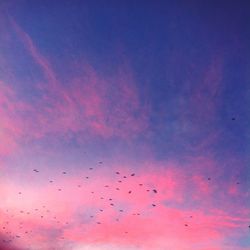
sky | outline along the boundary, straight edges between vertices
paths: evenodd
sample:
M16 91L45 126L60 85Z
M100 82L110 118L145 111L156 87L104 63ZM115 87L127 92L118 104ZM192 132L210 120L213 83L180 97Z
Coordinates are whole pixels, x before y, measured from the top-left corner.
M250 29L249 4L244 1L153 1L95 1L1 0L0 5L0 244L0 250L207 250L250 250L250 244L250 153L250 69Z

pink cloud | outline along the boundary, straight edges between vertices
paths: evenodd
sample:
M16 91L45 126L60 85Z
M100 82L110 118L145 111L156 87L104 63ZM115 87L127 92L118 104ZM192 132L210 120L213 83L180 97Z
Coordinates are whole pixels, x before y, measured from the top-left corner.
M63 138L69 134L82 134L77 137L80 143L87 136L98 136L104 138L111 138L116 137L127 141L146 131L148 127L148 122L149 108L144 106L141 102L138 89L137 89L132 70L128 65L121 65L110 75L104 76L85 61L77 66L79 73L74 73L74 68L70 69L73 73L67 76L67 84L60 80L60 74L54 71L49 60L42 55L31 38L11 17L9 20L12 27L32 59L31 63L37 65L41 70L45 79L40 79L40 83L37 84L38 80L32 84L39 93L36 99L31 102L19 93L15 86L15 82L19 80L14 78L12 73L8 73L7 78L11 82L1 81L0 86L0 114L1 118L0 131L0 155L8 155L21 147L19 142L28 142L39 139L45 136L54 135ZM7 67L4 71L13 70L8 62L8 58L2 58L0 66ZM14 39L10 35L8 39Z
M10 17L9 18L10 22L12 26L16 32L18 36L22 41L26 48L30 53L32 57L35 61L42 69L47 79L50 83L52 88L57 84L57 80L55 75L52 69L51 70L51 66L48 61L37 49L29 35L23 31L19 25Z
M29 108L29 112L21 118L25 126L22 126L23 132L31 138L39 138L51 133L59 134L76 133L91 133L103 137L119 137L127 140L146 130L147 124L148 109L141 104L140 99L132 71L128 66L122 66L110 75L104 77L86 62L77 68L82 68L80 75L71 74L68 80L69 84L62 83L59 79L58 73L53 70L51 65L48 60L41 54L29 35L23 31L12 18L10 22L27 51L30 55L34 63L39 66L43 73L46 81L38 85L37 88L41 95L34 103L26 103Z
M35 173L29 177L29 182L20 183L8 181L1 182L0 190L4 190L1 205L1 213L2 221L11 220L7 230L19 232L22 237L18 240L21 245L30 244L37 247L42 243L46 247L53 232L62 250L70 242L75 242L76 245L99 247L109 244L124 247L137 246L141 249L149 249L153 247L160 249L172 248L177 249L223 249L225 239L239 235L243 228L247 228L248 218L247 212L242 210L241 216L208 206L204 207L186 207L185 198L187 189L190 184L185 175L176 171L176 166L163 164L167 169L161 168L161 164L153 163L144 166L143 171L137 171L135 176L131 176L133 170L127 166L117 165L110 168L102 168L91 170L83 170L76 175L60 175L51 184L46 177L40 177ZM198 190L196 199L206 199L207 189L203 192L199 185L204 181L199 177L194 177L191 181ZM31 238L25 236L24 230L28 231ZM160 171L151 172L152 166ZM36 183L37 177L45 179ZM24 229L18 229L21 221ZM177 201L179 205L175 207L172 203ZM157 194L152 190L157 189ZM114 170L119 171L117 175ZM191 195L188 199L193 199ZM156 203L156 207L151 206ZM84 178L88 175L89 179ZM22 194L17 193L21 190Z
M17 98L13 90L8 86L4 82L0 81L0 115L1 119L0 126L0 155L7 155L17 148L17 141L22 135L22 123L20 119L17 115L18 111L25 109L25 104L17 100Z

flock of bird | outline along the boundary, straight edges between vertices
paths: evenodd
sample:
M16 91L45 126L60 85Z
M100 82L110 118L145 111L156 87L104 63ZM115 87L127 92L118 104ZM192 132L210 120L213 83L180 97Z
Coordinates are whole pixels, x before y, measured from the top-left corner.
M67 221L63 221L59 220L55 214L53 214L52 210L44 205L39 208L35 208L31 211L20 210L19 213L22 215L28 216L32 215L40 216L40 219L44 220L49 218L53 220L53 223L63 226L67 226L71 224ZM26 230L22 221L19 222L18 229L20 233L13 232L9 229L10 221L2 221L2 226L1 231L3 231L5 235L5 239L2 239L2 243L7 244L13 243L15 239L27 236L32 233L32 230ZM119 177L117 182L122 183L126 179L135 177L136 175L134 172L129 175L123 175L118 171L112 173ZM114 202L113 198L101 196L97 198L108 202L111 207L120 207ZM147 189L146 187L145 191L150 192L155 195L159 194L156 188ZM13 219L14 215L8 209L4 212L9 215L9 217ZM135 216L139 216L142 214L137 211L131 214ZM124 209L118 208L117 212L121 213L126 212ZM93 222L98 225L102 224L102 221L97 220ZM36 169L32 169L34 173L39 174L40 170ZM136 190L127 190L128 195L130 195ZM153 208L157 206L156 202L149 205ZM63 188L57 188L57 192L63 192ZM95 219L95 217L92 213L88 216L92 219ZM102 188L110 188L110 185L105 184ZM104 208L99 208L99 212L102 213L104 212ZM67 175L66 170L60 173L63 175ZM119 186L114 189L118 191L122 189ZM91 166L88 170L92 171L95 169ZM54 183L55 181L50 179L48 183ZM136 184L141 187L145 184L141 183ZM88 179L93 176L89 175L84 178ZM187 227L190 225L186 223L182 226ZM21 195L23 194L20 190L17 195ZM123 234L127 234L129 233L126 229ZM77 186L79 189L83 186L79 184ZM116 218L115 221L119 223L119 218ZM210 176L206 180L211 181ZM94 195L94 190L90 192ZM190 219L194 218L190 214ZM64 240L64 236L59 239ZM103 164L103 162L98 162L99 164ZM37 214L41 211L40 215ZM239 182L236 183L239 184ZM250 229L250 224L249 227Z
M2 239L2 243L6 244L11 243L16 239L27 236L32 233L32 230L28 230L24 228L24 223L20 220L18 227L20 233L13 232L7 227L11 224L10 220L2 221L2 230L7 238ZM25 216L35 215L40 217L40 219L52 218L56 224L58 224L62 226L66 226L70 224L68 221L64 221L59 220L55 214L53 215L53 210L44 205L39 208L33 208L33 211L28 211L22 210L18 211L19 214ZM119 185L127 179L135 177L136 176L135 172L128 175L123 175L118 171L112 173L118 177L119 177L118 183L119 183L115 190L119 191L122 189ZM101 200L108 201L110 207L118 207L117 212L122 213L127 212L123 209L119 208L119 206L115 203L113 198L108 198L101 196L97 198ZM15 216L8 208L5 212L13 220ZM156 188L151 189L145 189L146 192L151 192L156 195L158 192ZM40 174L40 169L32 169L35 174ZM127 190L127 194L130 195L135 191L133 190ZM111 184L107 184L102 187L105 188L111 188ZM98 220L94 222L98 225L102 224L103 222ZM142 215L138 212L136 212L131 215L138 216ZM57 192L63 192L63 188L57 188ZM25 193L19 190L18 195L21 196ZM55 183L55 180L49 179L48 182L51 183ZM155 203L151 203L151 207L153 208L157 206ZM93 215L88 215L92 220L96 217ZM61 174L65 175L69 174L65 171L62 171ZM94 167L90 167L88 171L94 171ZM89 175L83 178L87 179L93 178ZM100 208L98 212L104 212L104 208ZM145 184L141 183L138 183L138 186L142 187ZM80 188L83 186L79 183L76 187ZM114 220L119 223L119 216ZM103 164L103 161L98 162L99 165ZM125 235L129 233L128 231L124 231ZM94 190L90 192L94 195ZM61 239L65 239L62 236ZM40 212L40 215L37 214ZM187 224L184 225L187 226Z

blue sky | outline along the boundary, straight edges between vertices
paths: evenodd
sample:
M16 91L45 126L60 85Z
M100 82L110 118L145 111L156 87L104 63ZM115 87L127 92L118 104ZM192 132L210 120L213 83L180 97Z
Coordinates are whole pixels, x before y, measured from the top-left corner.
M115 249L160 249L245 250L250 247L247 237L249 233L249 78L249 26L248 3L222 1L215 3L200 3L196 1L145 1L140 3L131 1L31 1L23 0L0 3L0 119L0 193L3 197L0 212L4 226L8 220L10 236L6 236L6 226L1 227L0 236L4 241L11 240L10 245L19 249L48 249L53 246L62 249L84 249L88 247L99 250L111 246ZM11 239L14 232L20 234L21 238ZM102 202L114 200L115 207ZM56 215L61 223L56 223L53 219ZM42 213L34 212L34 205ZM50 239L56 235L55 245ZM25 224L21 229L19 225L21 221ZM169 225L168 217L174 218ZM86 221L78 217L91 218ZM157 195L151 190L158 189Z

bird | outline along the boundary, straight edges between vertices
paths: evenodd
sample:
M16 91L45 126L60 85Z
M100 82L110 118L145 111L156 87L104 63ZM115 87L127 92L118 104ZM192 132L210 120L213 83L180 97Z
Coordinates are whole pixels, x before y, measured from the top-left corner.
M157 205L153 204L151 205L154 207Z
M131 194L132 191L127 192L130 194Z
M189 224L185 224L186 228L188 225Z
M152 192L157 193L157 190L155 189L152 190L154 191Z
M135 173L132 173L131 176L135 176Z
M117 175L121 174L119 173L121 172L116 172Z
M232 120L236 120L235 116L234 118L233 116Z
M211 180L210 176L208 179L209 180Z
M32 170L35 172L40 172L36 169Z
M66 172L61 172L64 174L66 174Z

